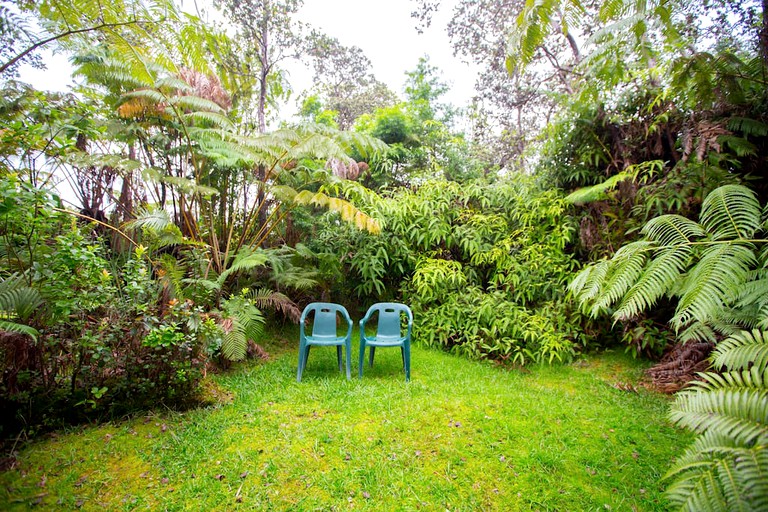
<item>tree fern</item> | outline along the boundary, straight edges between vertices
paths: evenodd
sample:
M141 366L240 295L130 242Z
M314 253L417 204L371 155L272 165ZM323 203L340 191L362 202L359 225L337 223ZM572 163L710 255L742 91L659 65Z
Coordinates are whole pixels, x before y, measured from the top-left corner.
M39 332L32 327L23 323L30 319L44 301L38 291L25 285L20 276L13 275L0 281L0 329L28 335L36 340Z
M614 307L614 320L626 320L652 308L662 296L677 298L678 302L671 323L686 340L715 338L714 331L730 333L741 328L765 325L768 312L768 276L761 270L766 264L766 240L762 239L761 210L753 192L741 185L727 185L714 190L705 200L700 223L677 215L665 215L649 220L640 232L644 238L621 249L611 259L598 262L584 268L568 286L584 309L595 315ZM627 254L641 250L652 251L639 272L635 260L627 261Z
M282 293L263 288L250 291L247 296L260 310L271 309L279 312L296 323L299 322L301 315L301 309L288 297Z
M725 185L714 190L706 197L702 205L701 224L712 236L713 240L736 239L751 239L761 225L761 209L755 193L748 188L738 185Z
M236 295L222 302L222 307L225 317L222 326L225 334L222 339L221 352L224 357L231 361L238 361L244 359L247 353L248 341L257 339L262 333L265 320L261 312L255 305L252 300L242 295Z
M703 255L686 276L681 288L681 297L674 316L671 321L672 325L679 329L695 319L702 322L717 317L719 312L735 299L739 286L745 282L751 265L755 262L754 253L746 246L723 244L709 247L704 251Z
M719 344L711 356L716 367L731 369L721 374L711 373L701 374L704 380L678 395L670 416L675 423L698 432L700 436L675 463L665 478L674 480L667 490L667 497L673 505L684 511L715 510L765 510L768 505L768 370L768 331L745 331L730 337Z

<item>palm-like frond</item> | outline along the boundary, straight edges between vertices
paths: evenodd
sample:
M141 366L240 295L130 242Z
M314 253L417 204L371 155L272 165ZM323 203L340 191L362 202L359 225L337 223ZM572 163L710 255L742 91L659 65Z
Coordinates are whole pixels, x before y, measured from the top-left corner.
M768 367L768 332L757 330L750 331L742 331L720 342L713 351L712 358L714 365L719 368L727 368L733 370L745 370L751 368L759 372L764 372Z
M754 254L750 248L740 245L721 244L706 249L700 259L689 272L682 287L681 297L674 316L671 322L677 328L683 327L693 320L706 321L717 316L718 312L734 299L739 286L746 280L750 267L754 262Z
M686 245L677 245L659 250L636 281L623 296L622 300L614 313L614 318L618 320L625 320L636 316L654 306L662 296L669 294L671 290L691 261L693 251L691 247Z
M697 439L676 462L665 478L674 480L667 491L667 496L672 504L683 510L697 511L702 510L765 510L768 505L768 379L767 364L768 331L754 331L737 333L718 344L713 355L715 366L733 368L721 374L711 373L701 374L703 380L678 395L670 415L675 424L687 427L700 434Z
M748 188L738 185L725 185L714 190L706 197L702 205L701 223L708 232L712 234L713 240L736 239L751 239L761 225L761 208L755 193Z
M296 323L299 322L301 315L301 309L288 297L282 293L264 288L260 288L251 291L248 296L260 310L271 309L279 312Z

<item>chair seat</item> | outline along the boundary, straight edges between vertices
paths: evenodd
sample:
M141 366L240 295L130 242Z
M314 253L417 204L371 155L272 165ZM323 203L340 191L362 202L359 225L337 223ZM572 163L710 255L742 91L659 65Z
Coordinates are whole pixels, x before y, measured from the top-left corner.
M329 335L310 335L305 337L306 343L310 344L319 345L337 345L345 343L346 338L337 336Z
M366 345L371 346L378 346L382 347L391 346L399 346L403 344L405 340L405 337L395 336L381 336L381 335L374 338L366 338Z

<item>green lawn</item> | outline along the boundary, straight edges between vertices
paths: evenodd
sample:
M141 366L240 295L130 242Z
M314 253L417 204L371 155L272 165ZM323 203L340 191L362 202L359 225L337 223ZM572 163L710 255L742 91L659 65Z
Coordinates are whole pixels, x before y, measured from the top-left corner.
M413 348L412 381L405 384L398 350L379 349L375 367L361 380L346 381L335 369L335 349L313 349L302 383L295 383L297 341L290 340L290 350L268 347L275 359L267 363L251 362L213 379L232 398L218 406L180 413L162 412L121 422L64 432L29 444L20 453L18 467L0 475L0 510L52 509L113 510L523 510L600 511L664 510L662 474L692 438L665 421L670 398L639 388L627 391L641 377L643 365L622 354L593 355L570 366L507 370L430 350Z

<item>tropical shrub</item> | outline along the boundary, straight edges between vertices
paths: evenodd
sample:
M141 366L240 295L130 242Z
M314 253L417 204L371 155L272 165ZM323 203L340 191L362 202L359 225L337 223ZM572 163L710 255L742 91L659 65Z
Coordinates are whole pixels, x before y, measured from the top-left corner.
M591 341L580 328L580 314L562 291L576 268L576 263L568 253L575 227L569 219L568 205L556 191L540 191L528 178L516 175L507 180L491 183L480 181L461 184L448 181L427 181L414 190L398 188L387 197L364 206L382 222L382 234L349 233L329 223L307 244L316 252L337 251L338 259L344 263L349 286L339 296L363 297L365 301L402 300L410 304L415 314L414 337L429 345L444 348L473 358L488 358L516 363L570 361L578 349Z

